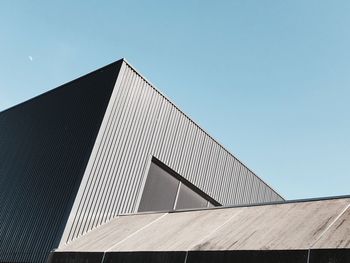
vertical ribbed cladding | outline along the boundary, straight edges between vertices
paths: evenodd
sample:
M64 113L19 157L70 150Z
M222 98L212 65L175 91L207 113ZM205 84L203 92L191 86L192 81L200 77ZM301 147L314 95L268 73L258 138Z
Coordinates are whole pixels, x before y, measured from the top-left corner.
M0 113L0 262L38 262L45 261L49 252L57 246L76 194L107 107L122 62L119 61L80 78Z
M223 205L264 202L282 200L277 194L273 195L274 191L264 183L246 167L192 121L124 61L109 104L78 194L61 243L68 242L122 213L136 212L152 155L160 160Z

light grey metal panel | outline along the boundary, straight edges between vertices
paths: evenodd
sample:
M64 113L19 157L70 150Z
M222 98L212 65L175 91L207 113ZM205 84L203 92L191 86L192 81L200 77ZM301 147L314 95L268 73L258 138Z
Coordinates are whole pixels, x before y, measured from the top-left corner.
M267 196L267 200L273 200L272 191L271 192L269 188L268 191L266 192L268 192Z
M175 160L175 153L172 151L176 150L176 144L177 138L178 140L180 136L179 133L179 128L180 130L182 124L181 120L182 114L175 108L174 110L175 114L175 118L173 122L174 125L172 126L171 131L169 134L170 136L168 141L167 142L167 146L166 157L164 160L164 162L174 169L175 165L171 165L171 163L177 163L178 161L179 160Z
M203 175L204 181L203 179L202 189L205 189L207 193L212 189L212 186L209 187L210 182L215 173L219 157L219 154L220 146L213 142L212 143L212 149L208 163L207 170L204 176Z
M213 143L209 136L206 134L204 134L204 143L202 151L201 150L200 161L197 171L198 171L197 177L194 178L194 184L199 186L198 187L200 188L204 185L205 176L207 173L210 164L209 161L211 157L212 153Z
M262 202L266 202L266 190L267 186L266 188L264 182L261 182L262 186L262 189L260 190L261 194L261 198L258 200L262 200Z
M190 158L190 160L188 164L188 169L186 169L186 173L184 173L184 176L188 179L195 184L195 178L198 178L200 175L199 169L199 165L202 159L201 157L203 153L204 149L203 150L205 143L205 134L197 127L196 126L196 131L195 140L191 149Z
M245 197L246 198L247 189L249 185L249 181L248 172L246 168L247 167L242 167L241 171L242 179L242 183L240 189L241 193L239 201L240 202L238 203L247 204Z
M237 169L239 169L238 162L236 159L233 158L229 161L233 162L231 164L231 168L228 172L229 180L228 184L228 188L224 194L225 194L225 198L223 199L225 204L232 203L230 204L235 204L234 200L236 200L237 191L238 181L239 183L239 178L238 174Z
M174 108L171 104L167 104L166 102L165 106L167 109L167 114L168 115L164 116L164 121L163 126L161 132L161 136L159 141L157 141L158 147L158 151L154 153L156 153L158 158L164 160L165 155L166 151L165 151L167 143L169 130L171 126L172 125L173 125L174 112Z
M253 178L251 173L250 170L247 169L246 174L247 172L247 181L248 183L246 187L245 196L245 203L250 204L248 203L252 203L251 202L252 197L251 197L253 185Z
M257 191L255 199L255 203L260 202L258 201L262 199L261 196L261 192L262 186L261 181L259 178L256 182L256 187Z
M230 196L228 196L228 200L227 202L228 204L231 200L232 202L232 204L237 204L239 200L240 194L240 185L242 181L242 177L241 172L242 167L239 162L240 161L235 160L234 167L234 180L232 184L231 182L232 187L230 192ZM233 192L232 194L232 190L234 190Z
M266 188L263 182L262 185L263 183L263 187L261 191L262 192L261 195L262 197L261 198L262 202L266 202L267 198L266 200L266 192L267 186Z
M239 202L239 203L244 204L248 204L246 197L248 192L250 180L249 176L248 171L245 167L242 167L243 172L242 175L243 182L242 183L241 194L241 198Z
M239 179L239 183L237 187L238 196L236 202L236 204L243 204L244 202L244 194L246 190L247 177L246 174L246 169L244 166L240 165L239 166L239 175L238 173Z
M194 146L198 128L191 122L188 122L188 129L184 143L184 144L181 155L182 156L178 171L180 175L186 174L187 176L188 166L190 165L191 157L193 153L193 148Z
M170 150L173 142L175 130L178 124L178 121L179 115L175 107L172 104L171 109L171 113L168 122L163 142L162 143L162 147L160 153L160 159L166 164L168 164L170 154L169 153Z
M250 204L255 203L256 203L256 196L258 192L258 189L256 189L257 181L257 179L251 171L249 171L250 176L252 179L250 194L248 197L249 201Z
M251 202L249 203L257 203L258 201L259 187L258 183L259 184L258 178L251 172L250 172L253 179L252 189L251 194Z
M247 172L249 180L249 186L246 192L246 202L250 204L251 203L252 203L254 196L254 176L249 169Z
M250 172L252 179L252 187L250 193L250 203L257 203L258 201L257 197L258 197L259 192L258 183L258 179L250 170Z
M106 181L106 185L108 185L108 192L110 196L107 201L108 202L103 202L105 211L104 216L102 213L102 220L105 220L113 216L113 209L111 209L111 201L115 200L115 196L117 192L118 187L115 186L119 184L119 177L115 176L122 167L122 158L125 154L125 141L127 141L126 135L129 135L130 133L124 131L128 131L128 126L129 120L133 118L131 114L122 114L111 120L117 125L115 129L113 129L110 136L113 137L112 143L105 143L111 147L110 154L111 157L109 161L110 167L108 171L109 176ZM129 86L127 90L128 98L125 104L121 106L125 109L128 109L131 105L135 104L129 96L130 95L134 94L135 90ZM129 78L125 80L126 83L130 83L129 81L133 81L131 83L137 83L137 79L133 79L129 77ZM118 112L116 109L120 109L118 107L114 110ZM132 74L132 72L128 72L128 74ZM127 113L129 111L123 110Z
M215 196L217 196L217 198L220 198L220 190L222 186L223 176L223 172L225 168L226 164L226 156L227 152L226 151L224 148L220 147L219 150L219 155L217 163L215 167L214 173L211 179L211 180L210 184L214 184L213 188L210 193L210 195Z
M67 224L62 242L70 241L122 213L130 213L136 211L145 182L150 163L150 157L154 156L216 200L222 204L237 204L245 202L262 201L250 193L257 190L255 176L240 162L194 123L166 98L125 62L124 62L114 91L104 119L104 124L98 136L81 185L71 213L69 224ZM270 195L265 201L275 200L280 197Z
M260 202L258 201L261 200L261 189L262 187L261 180L260 178L256 178L256 185L255 189L256 189L255 199L255 203L256 203Z
M269 199L270 201L269 197L270 189L266 187L264 189L264 199L263 199L266 203Z
M188 132L190 124L190 123L185 115L181 114L180 119L180 123L177 134L176 133L177 137L174 143L172 153L172 160L170 163L170 167L173 167L175 171L179 173L179 169L181 162L183 159L183 151L184 145Z
M161 112L159 117L158 124L155 130L156 135L154 140L151 146L151 150L157 158L160 158L161 148L164 138L166 132L166 128L168 124L170 113L171 115L172 105L168 103L167 102L163 97L163 100L161 108Z
M140 141L140 136L145 132L143 123L147 120L147 115L149 108L150 102L152 98L152 89L150 89L142 83L140 83L140 88L145 91L144 97L137 109L135 117L135 121L137 122L137 125L134 124L132 129L129 130L130 138L127 144L125 154L122 159L123 159L123 164L119 174L123 179L121 182L116 200L119 201L115 210L115 214L123 213L127 212L121 208L126 205L126 201L127 195L123 193L125 193L126 189L129 191L134 188L134 181L130 181L136 177L140 178L140 175L135 174L128 171L128 166L133 162L135 158L139 161L136 157L137 152Z
M216 144L213 144L212 152L211 157L209 160L209 163L206 175L204 177L204 181L203 188L204 190L205 188L209 195L212 195L212 190L213 190L215 186L213 185L211 185L216 172L219 160L220 155L219 154L220 150L220 146Z
M278 196L274 191L273 193L275 202L276 201L280 200L279 199Z
M248 170L248 174L250 183L249 184L249 188L247 189L246 200L247 203L252 203L254 196L254 179L253 175L250 170Z
M261 185L260 194L259 200L261 200L261 202L266 202L265 197L266 188L268 188L264 185L266 184L262 181L260 181L260 187Z
M224 171L222 183L220 189L220 200L223 200L223 203L227 203L227 199L229 195L232 190L234 190L234 185L232 188L231 186L231 182L233 182L234 175L233 172L235 159L233 158L229 158L230 156L228 152L225 163L225 169Z
M211 189L213 190L209 191L209 195L218 197L216 198L220 200L220 193L222 190L222 184L224 173L227 163L227 152L224 148L220 147L219 152L219 157L215 168L214 173L209 184L208 189L213 188ZM213 187L210 187L212 183Z
M131 177L133 187L132 185L131 192L127 195L127 200L123 203L128 206L121 211L132 211L135 205L135 201L138 195L138 191L142 180L142 174L146 174L144 169L148 161L147 156L150 150L152 142L154 138L154 132L152 132L155 128L157 124L157 117L159 113L162 102L162 97L156 95L156 91L152 89L152 98L151 109L147 115L144 127L141 133L143 139L139 141L137 152L137 157L132 160L133 163L131 167L136 168L129 173L136 175ZM142 157L146 156L146 158ZM126 189L123 190L126 191Z
M262 181L261 180L262 189L260 190L261 194L261 196L259 200L262 200L262 202L267 202L266 195L267 190L268 188L264 182Z
M274 192L271 191L271 200L275 200L275 196Z
M180 142L181 142L181 132L183 131L183 127L182 127L184 123L182 120L182 115L180 112L176 111L176 124L174 127L172 137L171 135L172 140L169 141L170 145L169 150L167 154L167 162L169 167L173 167L174 170L176 170L175 168L179 162L177 158L177 154Z
M229 152L226 149L225 151L224 168L223 167L221 176L222 177L220 186L218 189L219 193L218 191L216 194L217 197L218 195L220 200L225 200L225 198L223 196L223 192L228 190L228 181L230 177L230 164L232 164L234 160L233 158L229 158L231 157Z
M271 199L269 199L270 197L269 198L270 190L266 188L264 190L264 201L266 202Z

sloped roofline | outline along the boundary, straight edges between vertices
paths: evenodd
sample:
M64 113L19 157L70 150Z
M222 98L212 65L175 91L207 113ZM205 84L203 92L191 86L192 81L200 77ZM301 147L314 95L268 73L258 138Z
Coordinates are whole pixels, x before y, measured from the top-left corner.
M149 214L155 214L172 213L193 212L197 211L216 210L222 209L237 208L252 207L267 206L274 205L293 204L309 202L325 201L329 200L346 199L350 199L350 195L338 195L340 196L335 196L317 197L313 198L297 199L280 201L276 201L263 203L241 204L237 205L229 205L225 206L209 207L195 208L185 209L181 209L166 211L152 211L133 213L132 213L121 214L117 216L129 216Z
M267 186L275 192L278 196L284 200L287 200L269 184L259 176L243 162L233 154L216 139L212 136L204 129L197 123L193 121L193 118L192 118L187 114L182 111L177 105L162 92L150 81L139 72L129 61L124 58L120 59L124 62L137 74L146 82L157 92L162 96L170 103L179 111L190 121L195 125L223 149L230 155L233 157L242 165L249 171L252 173Z
M6 112L11 109L21 105L52 92L67 85L68 84L78 80L94 73L100 70L108 67L115 64L124 62L127 65L137 74L145 81L158 93L162 96L179 111L191 122L196 126L210 138L229 154L233 157L242 165L249 171L255 175L262 182L276 193L281 199L285 200L285 198L269 184L258 175L243 162L228 150L219 142L197 123L193 121L193 120L189 115L185 113L171 100L162 92L150 81L139 72L129 61L124 58L120 58L122 59L117 60L102 67L80 76L73 80L67 82L57 87L35 96L25 101L12 106L0 112L0 114ZM117 74L116 79L117 81L118 76Z

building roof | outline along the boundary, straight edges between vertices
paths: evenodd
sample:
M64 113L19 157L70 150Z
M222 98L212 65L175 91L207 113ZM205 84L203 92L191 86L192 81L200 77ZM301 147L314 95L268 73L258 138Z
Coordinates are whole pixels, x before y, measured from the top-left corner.
M149 213L120 216L101 226L72 242L60 247L55 251L98 251L102 252L113 251L172 251L213 250L287 250L319 248L350 248L350 197L336 199L296 202L245 207L217 208L189 211L162 213Z
M229 260L242 260L236 262L319 262L332 262L334 256L338 261L333 262L348 262L350 258L350 196L329 199L293 201L271 204L234 207L212 208L198 210L180 211L164 213L146 213L120 216L101 226L72 242L59 247L50 257L51 262L66 262L67 258L77 260L98 257L104 262L136 262L141 258L148 262L232 262Z

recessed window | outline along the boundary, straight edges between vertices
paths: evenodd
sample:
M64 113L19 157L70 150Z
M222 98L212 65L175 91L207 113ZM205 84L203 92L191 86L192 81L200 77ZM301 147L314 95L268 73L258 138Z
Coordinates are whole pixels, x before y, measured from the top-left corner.
M139 206L138 212L153 211L168 211L180 209L201 208L206 207L219 206L220 204L174 171L161 162L157 158L152 158L152 160L148 174Z
M197 193L184 184L181 184L180 187L176 204L175 209L183 209L196 208L207 207L208 203L208 201Z
M171 176L163 169L157 165L152 162L149 171L146 183L144 188L142 197L141 202L139 206L139 212L148 211L159 211L172 209L175 201L179 184L178 180L172 176Z

